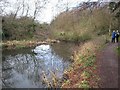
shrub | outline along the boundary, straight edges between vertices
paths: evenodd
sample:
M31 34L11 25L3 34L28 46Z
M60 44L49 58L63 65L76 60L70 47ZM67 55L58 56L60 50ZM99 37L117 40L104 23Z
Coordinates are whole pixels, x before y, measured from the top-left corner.
M44 33L43 37L44 36L46 35L46 31L47 31L49 27L48 28L48 24L44 23L45 24L41 24L36 21L32 21L34 20L30 17L23 17L12 19L14 18L10 16L12 15L8 15L8 16L1 17L3 18L2 22L3 20L2 27L3 32L2 34L3 38L1 39L6 40L20 40L33 38L35 36L40 36L39 33ZM40 28L41 27L43 28Z

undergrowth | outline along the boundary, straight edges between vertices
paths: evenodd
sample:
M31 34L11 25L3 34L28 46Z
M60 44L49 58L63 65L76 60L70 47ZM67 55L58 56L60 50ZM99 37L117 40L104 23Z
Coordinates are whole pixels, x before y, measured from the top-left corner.
M97 82L99 79L98 75L97 77L96 66L96 52L100 50L101 48L102 47L103 47L106 41L104 38L104 35L103 37L99 37L93 40L88 41L79 48L77 52L75 52L73 57L74 62L70 68L66 71L65 70L65 74L67 74L68 75L70 79L66 80L68 81L66 82L67 81L63 82L62 87L65 88L71 87L72 88L94 88L98 87Z

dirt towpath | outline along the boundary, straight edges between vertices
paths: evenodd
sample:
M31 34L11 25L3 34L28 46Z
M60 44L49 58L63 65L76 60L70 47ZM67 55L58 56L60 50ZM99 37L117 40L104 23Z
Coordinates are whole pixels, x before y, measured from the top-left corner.
M106 46L102 51L98 53L97 58L98 73L100 77L99 86L101 88L118 88L118 56L116 51L115 50L118 45L118 43L110 43L107 45Z

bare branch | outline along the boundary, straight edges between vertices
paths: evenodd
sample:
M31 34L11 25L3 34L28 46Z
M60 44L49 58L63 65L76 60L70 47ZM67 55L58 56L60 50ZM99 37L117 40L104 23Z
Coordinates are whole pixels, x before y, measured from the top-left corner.
M18 13L21 9L22 8L21 4L22 3L18 0L17 1L15 4L15 10L13 19L15 19L18 14Z
M29 7L30 9L29 4L27 4L27 9L25 17L26 16L27 18L29 10Z
M22 5L22 12L21 16L23 16L25 8L25 0L23 0Z
M33 16L33 20L35 20L37 16L42 10L44 8L45 8L46 3L47 5L48 0L36 0L34 4L35 7Z
M6 7L10 4L9 3L7 0L0 0L0 15L4 14L5 12Z

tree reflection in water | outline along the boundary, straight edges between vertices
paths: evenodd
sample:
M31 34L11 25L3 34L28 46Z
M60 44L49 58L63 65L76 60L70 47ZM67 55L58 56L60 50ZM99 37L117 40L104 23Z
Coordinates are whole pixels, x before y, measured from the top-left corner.
M2 63L3 74L2 78L3 77L2 81L5 82L2 84L6 85L4 87L27 88L32 88L47 87L47 85L42 83L42 78L43 72L41 71L44 71L46 76L47 76L48 80L50 80L51 81L53 76L52 76L50 72L51 71L55 74L57 78L62 78L62 77L65 67L69 67L68 66L70 62L68 61L63 61L63 58L56 54L55 51L53 51L50 45L41 45L43 46L39 46L32 50L33 52L30 54L29 52L25 54L21 54L17 53L14 55L9 54L9 55L4 56L3 55L4 59Z

